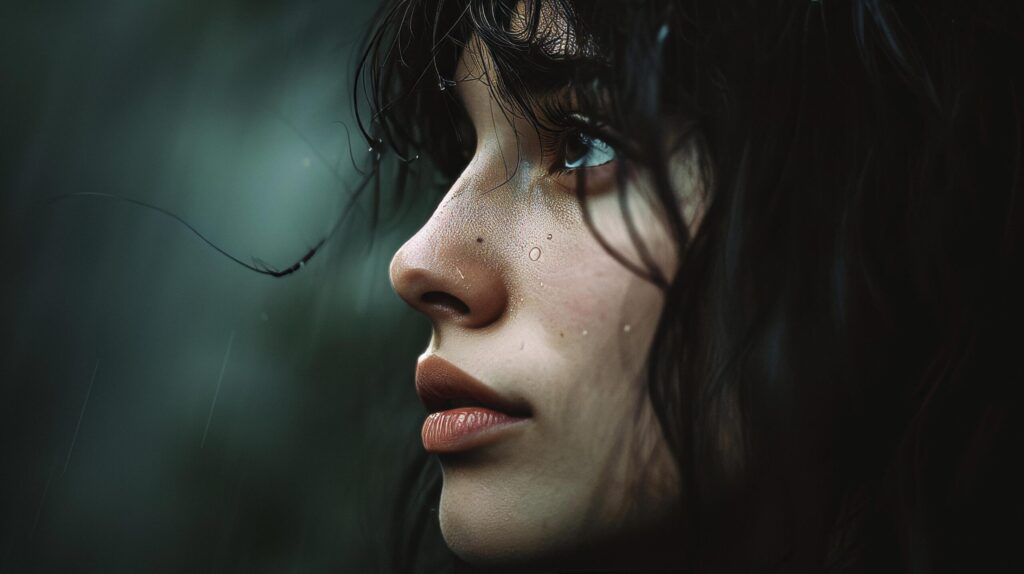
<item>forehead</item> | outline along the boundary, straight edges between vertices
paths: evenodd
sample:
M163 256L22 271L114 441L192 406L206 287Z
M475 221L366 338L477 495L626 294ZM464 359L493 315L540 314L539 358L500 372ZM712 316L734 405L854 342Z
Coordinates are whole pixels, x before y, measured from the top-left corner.
M546 56L553 58L564 58L579 55L575 30L571 23L567 5L556 3L550 0L520 0L516 5L510 20L510 32L515 38L535 44Z
M496 85L497 77L493 58L487 46L474 34L469 39L459 58L454 78L456 97L477 129L493 129L496 118L503 115L502 111L510 109L509 102L505 101Z
M507 120L532 118L544 124L547 119L543 111L549 104L561 101L568 101L572 99L564 87L566 82L559 80L558 84L562 85L564 89L550 89L555 84L548 82L548 87L534 91L530 91L517 101L512 101L516 96L510 95L498 85L500 81L494 59L489 48L474 34L460 55L455 74L455 93L459 101L471 120L479 128L483 126L493 127L495 120L503 115Z
M551 0L519 0L509 16L507 32L509 39L533 46L545 57L552 60L563 60L576 56L591 55L582 53L578 48L575 30L570 21L567 5L557 4ZM457 71L457 77L493 75L493 61L489 52L477 34L473 33L468 40L460 58Z
M580 63L592 64L599 60L592 41L581 43L577 37L568 5L550 0L520 0L507 16L507 29L497 31L499 35L506 34L510 44L517 44L518 48L510 50L515 53L510 58L504 41L500 46L503 69L515 79L518 95L528 94L534 103L555 98L562 99L577 67ZM509 91L498 89L499 75L493 54L480 35L474 32L468 38L458 60L454 76L456 84L455 92L465 106L482 95L505 102L501 96Z
M489 98L494 75L494 63L489 50L474 33L468 40L459 57L455 72L455 91L463 105L468 106L473 99L478 99L480 90L486 91Z

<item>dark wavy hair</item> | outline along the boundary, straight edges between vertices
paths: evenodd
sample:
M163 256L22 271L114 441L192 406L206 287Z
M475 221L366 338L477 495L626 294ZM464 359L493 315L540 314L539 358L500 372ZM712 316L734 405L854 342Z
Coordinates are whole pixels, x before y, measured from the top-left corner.
M375 157L371 179L394 175L400 192L410 173L438 172L450 183L467 164L473 149L473 130L451 89L458 56L475 35L495 60L491 85L510 112L527 116L539 130L558 131L565 114L545 108L541 95L567 91L629 163L650 174L681 258L677 273L666 277L638 243L639 262L609 250L623 264L666 290L666 303L649 357L649 394L681 474L685 525L676 535L684 562L696 572L930 572L1007 571L1021 560L1012 548L1021 532L1023 475L1012 459L1022 452L1020 331L1022 323L1021 93L1024 69L1012 54L1024 54L1024 2L746 0L527 1L521 13L515 0L389 0L379 9L354 82L360 128ZM670 184L668 158L685 145L697 150L706 210L695 230L682 218L679 193ZM547 13L566 25L555 35L575 49L551 50ZM401 555L425 552L419 534L402 535ZM430 511L431 497L416 496L417 508L401 507L419 517ZM414 556L405 556L395 568L410 571ZM639 240L629 212L623 214Z

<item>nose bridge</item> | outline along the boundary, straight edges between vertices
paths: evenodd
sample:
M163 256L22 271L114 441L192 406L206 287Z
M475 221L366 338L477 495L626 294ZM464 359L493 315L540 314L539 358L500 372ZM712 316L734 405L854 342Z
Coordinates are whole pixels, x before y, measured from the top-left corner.
M390 275L392 285L397 294L411 306L429 317L437 328L448 325L466 328L483 328L503 318L508 306L508 287L500 256L491 249L496 239L488 230L494 227L488 223L493 216L484 204L495 199L478 197L477 189L488 184L471 167L461 176L427 223L398 250L391 262Z

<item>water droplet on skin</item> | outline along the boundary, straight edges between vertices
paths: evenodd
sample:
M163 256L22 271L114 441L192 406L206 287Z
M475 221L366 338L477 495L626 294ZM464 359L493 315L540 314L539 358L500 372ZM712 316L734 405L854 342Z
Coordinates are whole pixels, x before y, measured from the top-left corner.
M536 261L540 259L541 255L541 250L537 247L533 247L529 253L529 257L532 261Z
M583 336L587 336L588 334L588 330L583 330L582 333Z
M549 240L551 240L553 236L552 234L547 234L546 238Z
M627 324L623 327L624 332L629 333L631 330L631 325Z
M303 167L307 168L311 167L312 162L311 161L309 157L302 159L302 163Z

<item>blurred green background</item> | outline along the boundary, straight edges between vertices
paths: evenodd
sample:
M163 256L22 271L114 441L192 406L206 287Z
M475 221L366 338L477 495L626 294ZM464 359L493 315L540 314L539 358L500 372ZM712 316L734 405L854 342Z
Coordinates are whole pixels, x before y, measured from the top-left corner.
M165 216L127 204L84 197L47 204L46 197L77 192L114 193L150 202L176 213L231 253L287 268L329 230L357 183L342 122L351 126L351 69L376 2L283 0L106 0L98 2L4 2L2 17L2 195L0 200L3 349L0 386L0 572L375 572L388 548L382 534L397 477L417 448L422 412L411 383L415 357L426 346L430 327L392 294L386 275L391 255L430 212L430 194L425 191L372 230L364 201L320 253L300 272L283 280L260 275L234 264ZM366 165L365 145L353 140L355 160Z

